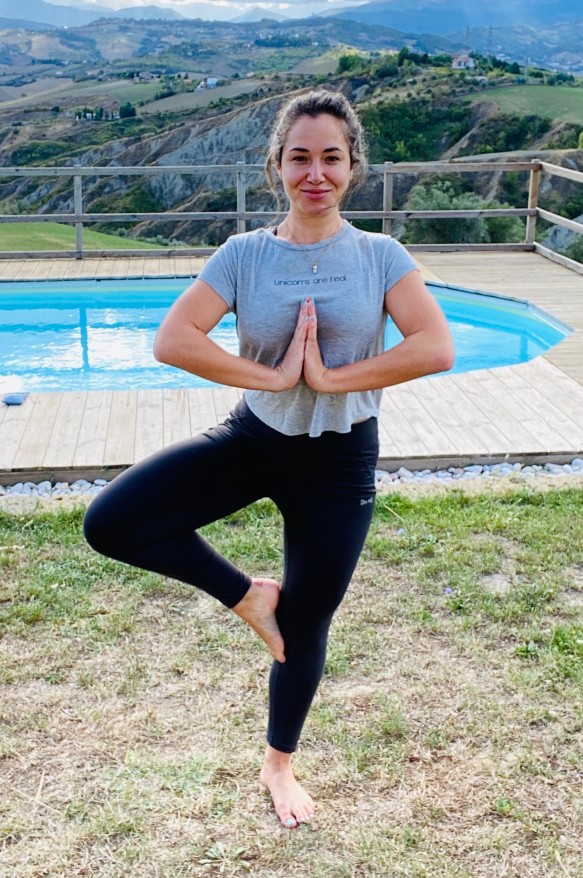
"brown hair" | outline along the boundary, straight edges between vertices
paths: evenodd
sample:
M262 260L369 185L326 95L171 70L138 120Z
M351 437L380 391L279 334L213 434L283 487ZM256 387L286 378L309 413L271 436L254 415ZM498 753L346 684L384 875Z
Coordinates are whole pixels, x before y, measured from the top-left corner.
M362 126L355 111L343 93L319 90L297 95L281 108L273 126L265 163L265 171L271 191L275 194L279 204L277 169L281 162L283 148L290 129L299 119L305 116L315 118L323 114L328 114L344 122L346 127L346 135L349 147L351 164L353 173L348 191L352 191L364 183L367 175L367 164L366 145Z

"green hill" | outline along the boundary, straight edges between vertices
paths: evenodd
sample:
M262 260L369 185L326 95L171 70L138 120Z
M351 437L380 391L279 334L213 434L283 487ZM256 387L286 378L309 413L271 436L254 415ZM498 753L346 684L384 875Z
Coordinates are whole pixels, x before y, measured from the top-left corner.
M40 222L36 223L5 223L1 225L0 252L14 251L65 250L74 250L76 245L75 240L75 230L73 226L50 222ZM83 237L84 249L88 250L135 249L146 249L159 248L161 244L144 242L93 231L85 229Z
M518 115L529 115L533 114L547 118L583 125L583 88L564 86L527 85L519 85L487 89L472 97L472 103L478 103L486 100L496 104L502 112Z

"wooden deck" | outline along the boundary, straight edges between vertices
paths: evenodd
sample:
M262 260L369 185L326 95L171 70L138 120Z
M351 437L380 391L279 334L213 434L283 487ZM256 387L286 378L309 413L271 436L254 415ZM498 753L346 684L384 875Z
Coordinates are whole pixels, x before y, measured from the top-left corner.
M424 253L420 259L426 279L528 299L574 327L574 334L543 357L522 365L455 375L433 377L384 390L380 421L381 466L435 466L502 459L567 461L583 452L583 277L533 253ZM22 406L0 406L0 482L5 484L25 479L109 476L165 445L204 429L223 417L240 395L232 388L221 389L31 394ZM201 260L186 258L143 259L0 261L0 280L97 277L191 276L201 268Z

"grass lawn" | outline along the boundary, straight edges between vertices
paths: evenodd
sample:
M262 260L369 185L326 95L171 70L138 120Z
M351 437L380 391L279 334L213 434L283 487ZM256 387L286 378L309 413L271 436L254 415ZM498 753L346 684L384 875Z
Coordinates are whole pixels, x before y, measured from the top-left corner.
M75 228L71 225L49 222L31 223L3 223L0 227L0 251L72 250L76 248ZM84 250L101 250L152 249L162 245L139 241L132 238L125 238L85 229L83 236Z
M0 812L0 873L15 878L74 876L165 878L214 875L283 878L560 878L583 875L583 489L521 489L504 495L451 493L415 499L400 494L379 497L371 535L348 595L335 620L324 680L309 718L297 759L298 772L320 805L315 820L294 832L281 829L257 783L265 723L269 657L263 645L235 616L190 588L94 555L81 539L81 509L0 516L0 757L3 761ZM207 529L208 538L249 573L281 575L281 521L267 500Z
M574 88L566 86L522 85L488 89L480 92L472 97L472 104L487 100L497 104L503 112L514 113L521 115L532 114L573 123L580 123L583 127L583 88Z

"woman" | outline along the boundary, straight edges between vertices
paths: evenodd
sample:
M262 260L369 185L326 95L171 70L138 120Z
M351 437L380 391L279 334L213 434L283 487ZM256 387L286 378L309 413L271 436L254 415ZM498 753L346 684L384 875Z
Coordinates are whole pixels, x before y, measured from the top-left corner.
M339 208L346 193L365 178L366 169L362 129L354 111L341 94L322 91L299 95L282 108L272 134L265 168L271 183L279 176L289 202L289 210L280 225L233 236L213 255L197 279L173 305L161 326L154 346L157 359L221 384L246 388L244 398L225 422L197 437L164 450L124 472L93 501L86 516L86 538L99 552L203 588L247 622L266 643L274 659L269 684L270 705L266 752L259 780L269 790L282 825L292 828L311 817L316 805L293 776L292 757L324 667L328 627L352 576L371 521L375 489L374 473L378 452L377 419L381 388L452 367L453 349L445 318L425 287L410 255L391 237L358 231L341 219ZM284 520L285 563L281 587L275 580L250 577L212 549L196 532L197 528L268 496L278 505ZM230 309L237 313L241 355L228 354L207 337L209 332ZM403 342L383 352L384 323L388 312L404 336Z

